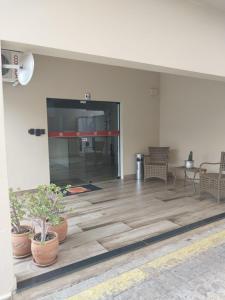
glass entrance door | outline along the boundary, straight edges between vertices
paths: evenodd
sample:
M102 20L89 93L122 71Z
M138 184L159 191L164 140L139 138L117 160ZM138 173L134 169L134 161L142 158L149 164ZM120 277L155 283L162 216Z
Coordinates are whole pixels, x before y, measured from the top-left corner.
M119 103L113 102L91 101L68 100L52 99L47 99L48 123L49 147L50 173L51 182L61 185L69 184L73 185L78 184L112 179L120 176L119 169L119 139L120 135L119 122Z

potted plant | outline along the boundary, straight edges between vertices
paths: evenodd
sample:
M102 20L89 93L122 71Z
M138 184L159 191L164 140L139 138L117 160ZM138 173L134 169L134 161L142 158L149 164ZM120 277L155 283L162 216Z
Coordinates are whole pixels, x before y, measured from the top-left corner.
M188 168L193 168L194 166L193 153L191 150L188 157L188 160L185 160L185 167Z
M23 258L28 256L31 255L31 244L30 235L32 231L32 230L31 226L26 225L22 225L21 222L26 214L26 204L23 198L23 197L18 196L18 193L13 191L11 188L9 191L10 207L10 211L12 230L11 229L12 242L13 254L15 258Z
M63 243L66 239L68 230L68 224L67 219L63 214L65 207L62 202L63 199L66 194L67 196L68 190L70 187L69 185L63 188L59 187L54 184L51 184L51 193L50 197L56 200L57 197L57 200L58 204L54 209L54 211L55 217L48 221L48 227L50 231L55 231L58 235L58 237L59 243Z
M58 234L54 231L50 231L48 227L50 223L53 224L58 220L58 213L61 209L62 206L60 202L62 198L60 193L58 191L59 188L55 185L52 184L48 185L42 185L38 186L37 191L33 193L28 193L26 196L27 205L29 214L33 221L39 225L40 231L35 233L32 238L31 243L31 249L34 263L39 266L48 266L52 264L56 261L58 252L59 241L58 240Z

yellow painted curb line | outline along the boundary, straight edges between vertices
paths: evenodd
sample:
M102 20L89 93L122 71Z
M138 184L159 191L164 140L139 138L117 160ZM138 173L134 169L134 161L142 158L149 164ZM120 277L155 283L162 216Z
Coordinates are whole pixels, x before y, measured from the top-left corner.
M80 294L70 297L69 300L97 300L104 296L109 296L117 294L128 289L134 285L143 281L148 278L148 273L136 268L122 274L114 278L108 280L82 292Z
M203 252L212 247L220 244L225 241L225 231L221 231L221 232L211 235L208 237L200 240L190 245L177 250L164 256L158 258L144 265L144 267L152 268L156 269L164 267L170 267L179 263L180 263L189 257L197 254Z
M194 255L196 255L205 251L212 247L219 245L225 241L225 231L221 231L220 233L213 234L208 237L201 240L197 241L190 245L177 250L163 256L155 259L142 265L138 268L135 268L122 274L98 284L82 292L67 299L68 300L98 300L106 296L113 296L118 294L127 290L138 283L142 282L150 277L152 275L146 270L153 269L168 268L176 265L182 262L186 259Z

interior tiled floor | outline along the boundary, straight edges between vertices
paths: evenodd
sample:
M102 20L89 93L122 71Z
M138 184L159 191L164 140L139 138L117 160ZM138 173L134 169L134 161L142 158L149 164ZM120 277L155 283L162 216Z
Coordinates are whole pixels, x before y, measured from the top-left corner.
M69 225L68 239L60 247L57 263L47 268L39 268L32 263L31 257L21 260L15 259L14 262L15 271L18 281L30 278L35 276L82 260L144 239L200 220L220 213L225 212L225 203L217 204L214 198L207 196L204 200L200 200L198 194L194 194L191 185L184 187L182 183L178 181L175 189L171 184L167 186L162 182L157 180L153 180L145 182L113 180L96 184L103 189L93 192L67 197L65 199ZM69 211L72 207L73 211Z

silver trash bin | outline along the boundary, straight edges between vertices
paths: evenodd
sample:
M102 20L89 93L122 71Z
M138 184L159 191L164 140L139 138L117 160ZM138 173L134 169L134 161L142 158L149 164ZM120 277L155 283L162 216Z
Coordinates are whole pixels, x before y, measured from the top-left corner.
M144 169L143 165L144 155L139 153L137 154L136 155L136 179L139 180L143 180L144 176Z

